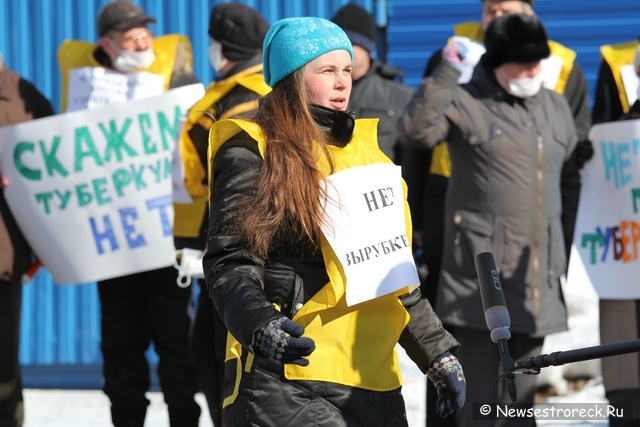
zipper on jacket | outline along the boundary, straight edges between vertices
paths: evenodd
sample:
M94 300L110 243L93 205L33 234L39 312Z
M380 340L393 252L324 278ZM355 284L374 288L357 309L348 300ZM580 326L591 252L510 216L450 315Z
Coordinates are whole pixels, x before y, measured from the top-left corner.
M536 226L533 253L534 276L533 287L535 310L536 318L540 313L540 300L539 296L540 282L540 276L539 251L543 204L544 189L543 166L543 138L540 136L537 137L537 174L538 194L537 201Z

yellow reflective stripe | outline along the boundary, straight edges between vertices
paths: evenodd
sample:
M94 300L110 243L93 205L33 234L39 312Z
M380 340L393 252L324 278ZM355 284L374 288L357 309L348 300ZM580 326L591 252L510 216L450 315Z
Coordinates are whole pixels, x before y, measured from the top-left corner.
M430 169L430 173L436 175L442 176L448 179L451 175L452 162L451 161L448 149L448 145L445 140L437 145L433 148Z
M234 117L250 111L258 109L258 99L246 102L235 106L231 108L220 117L220 119L232 118Z
M604 60L610 67L614 78L623 110L626 114L628 112L630 107L621 73L621 67L625 65L633 63L635 52L640 42L636 40L634 41L612 45L605 45L600 48L601 54Z
M244 372L250 373L254 358L254 354L252 353L248 353L247 356Z
M242 376L242 365L241 360L239 357L236 361L236 376L234 388L233 392L230 396L226 397L223 401L223 408L234 403L239 393L239 389Z

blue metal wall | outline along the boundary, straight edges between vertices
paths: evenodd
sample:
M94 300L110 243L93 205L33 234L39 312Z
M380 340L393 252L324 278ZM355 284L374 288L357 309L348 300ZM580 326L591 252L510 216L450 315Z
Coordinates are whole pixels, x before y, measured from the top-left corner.
M600 58L599 47L604 44L617 43L637 39L640 34L640 0L536 0L534 9L546 26L550 38L578 52L577 61L583 69L590 88L590 100L592 103ZM454 24L466 21L480 21L482 1L478 0L389 0L388 61L404 69L407 76L406 82L413 86L419 85L427 60L435 50L440 49L452 34Z

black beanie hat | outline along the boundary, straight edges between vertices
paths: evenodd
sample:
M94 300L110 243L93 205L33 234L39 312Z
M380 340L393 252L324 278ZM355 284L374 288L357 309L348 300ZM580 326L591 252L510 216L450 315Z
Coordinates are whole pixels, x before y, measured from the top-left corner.
M485 32L485 42L486 52L483 57L484 64L489 68L494 69L505 63L513 62L526 64L539 61L549 56L550 52L546 30L537 17L533 15L517 14L507 14L494 19Z
M246 60L261 52L264 38L270 26L264 17L256 10L243 4L235 3L224 3L213 8L211 12L208 33L211 37L222 44L222 54L231 61Z
M376 30L373 18L365 9L355 4L350 3L338 10L338 11L331 21L343 29L349 38L352 44L360 46L368 52L374 51L376 46Z

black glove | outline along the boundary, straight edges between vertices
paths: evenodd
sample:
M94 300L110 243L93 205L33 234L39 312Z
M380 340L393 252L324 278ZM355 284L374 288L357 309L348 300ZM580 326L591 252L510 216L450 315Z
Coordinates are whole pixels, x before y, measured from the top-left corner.
M455 356L448 352L437 357L430 363L427 375L436 387L438 395L438 399L436 405L436 412L443 418L451 414L456 410L462 408L465 402L466 390L466 381L460 364Z
M309 356L315 349L315 344L313 340L306 337L301 337L304 333L304 328L285 317L281 317L273 320L259 329L254 334L253 347L256 352L274 362L282 364L296 364L302 366L308 366L309 362L304 356Z
M584 140L578 142L576 148L576 161L580 169L582 169L585 163L593 157L594 151L591 140Z

